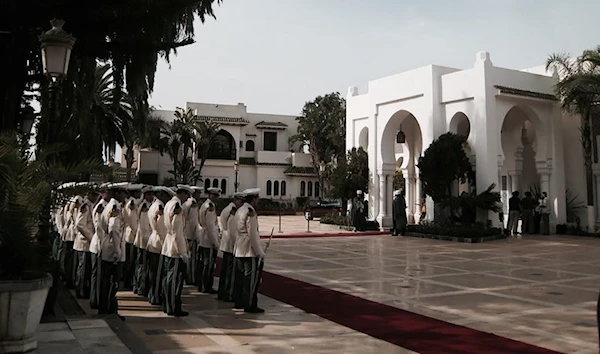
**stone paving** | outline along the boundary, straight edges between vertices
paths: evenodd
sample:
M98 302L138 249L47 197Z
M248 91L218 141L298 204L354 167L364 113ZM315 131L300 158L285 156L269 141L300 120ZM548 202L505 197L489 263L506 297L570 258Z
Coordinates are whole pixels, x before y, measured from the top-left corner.
M364 237L342 237L274 239L268 252L265 270L340 291L417 313L566 353L587 354L598 353L595 310L600 282L600 239L557 236L535 236L477 244L470 244L405 237L368 236ZM358 332L261 295L258 303L268 311L262 315L252 315L231 309L230 304L220 302L187 286L183 298L184 308L191 312L189 317L171 318L139 296L124 291L119 293L120 311L127 319L126 326L152 353L185 353L413 353L407 350ZM285 233L303 233L307 222L301 217L292 217L281 226ZM273 226L277 234L278 217L261 217L261 234L268 234ZM57 352L47 349L57 341L48 341L45 336L40 339L40 353ZM121 349L103 351L119 353L123 349L117 337L109 340ZM323 232L340 232L336 226L325 225ZM73 329L65 341L79 340ZM79 302L86 311L93 315L85 300ZM41 326L41 333L50 330Z
M259 218L260 228L260 235L269 235L273 229L273 235L299 234L303 234L308 232L313 233L347 233L347 230L340 229L340 226L325 224L321 224L318 219L311 221L310 226L303 216L298 215L294 216L291 215L281 216L281 234L279 231L279 216L262 216Z

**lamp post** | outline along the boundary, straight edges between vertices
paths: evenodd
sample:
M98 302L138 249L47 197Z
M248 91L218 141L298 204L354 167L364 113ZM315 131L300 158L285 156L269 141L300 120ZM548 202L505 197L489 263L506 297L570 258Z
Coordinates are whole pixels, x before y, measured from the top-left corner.
M324 190L325 192L324 184L325 180L323 175L326 170L326 165L322 160L319 164L319 169L321 180L321 186L320 184L321 194L320 199L323 199L325 195Z
M49 113L47 118L46 133L46 144L52 143L56 137L56 101L58 96L59 82L67 73L70 61L71 52L76 39L75 37L63 30L64 20L58 19L53 19L50 21L52 28L46 32L38 36L41 47L42 61L44 74L49 78Z
M45 139L39 143L49 145L55 141L57 132L55 120L56 120L56 108L57 92L60 87L59 82L67 73L72 49L75 42L76 38L62 29L65 21L58 19L52 19L50 22L52 28L46 32L38 36L41 48L42 62L44 74L49 78L49 104L48 115L46 124ZM45 245L48 243L50 234L50 200L48 199L45 204L39 222L39 235L38 242ZM21 128L25 131L25 126Z
M237 193L239 185L238 178L239 166L239 162L236 160L234 163L235 180L234 183L234 192L236 192Z

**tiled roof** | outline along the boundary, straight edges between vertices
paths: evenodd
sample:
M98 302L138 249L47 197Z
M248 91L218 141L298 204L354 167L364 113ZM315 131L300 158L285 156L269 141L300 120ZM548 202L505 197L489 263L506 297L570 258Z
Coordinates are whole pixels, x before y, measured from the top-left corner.
M280 129L284 129L288 127L288 125L284 123L280 122L272 122L262 121L254 125L258 128L265 127L263 128Z
M504 86L497 85L493 86L501 92L499 93L514 95L522 96L541 99L550 100L556 101L557 99L555 95L551 94L537 92L508 87Z
M283 174L288 174L307 175L316 175L316 171L314 167L305 167L291 166L285 170Z
M249 124L249 121L243 118L239 117L227 117L205 116L200 116L199 118L202 120L207 120L226 125L228 124L237 125L244 125Z

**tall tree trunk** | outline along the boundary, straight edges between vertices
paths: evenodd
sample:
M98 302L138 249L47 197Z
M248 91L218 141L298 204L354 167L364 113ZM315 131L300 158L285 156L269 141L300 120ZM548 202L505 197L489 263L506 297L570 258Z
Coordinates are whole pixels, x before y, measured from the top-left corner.
M581 141L584 152L584 158L586 181L587 211L587 219L591 214L592 216L591 220L588 220L588 225L591 229L595 223L595 219L590 211L594 206L595 202L594 187L594 178L592 166L593 166L593 143L591 119L592 118L590 109L585 109L581 115Z
M135 161L134 151L134 147L132 146L126 146L126 152L124 157L126 162L126 178L128 182L131 182L132 178L132 166Z

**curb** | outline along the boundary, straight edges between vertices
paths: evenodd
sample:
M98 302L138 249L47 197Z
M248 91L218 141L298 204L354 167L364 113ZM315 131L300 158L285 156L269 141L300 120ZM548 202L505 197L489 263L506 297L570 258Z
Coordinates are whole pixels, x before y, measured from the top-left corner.
M307 233L285 234L273 234L272 239L294 238L309 238L332 237L349 237L372 236L377 236L390 235L392 232L378 231L369 231L367 232L348 232L326 233L319 233L315 232ZM260 238L263 239L267 239L271 237L270 235L261 235Z

